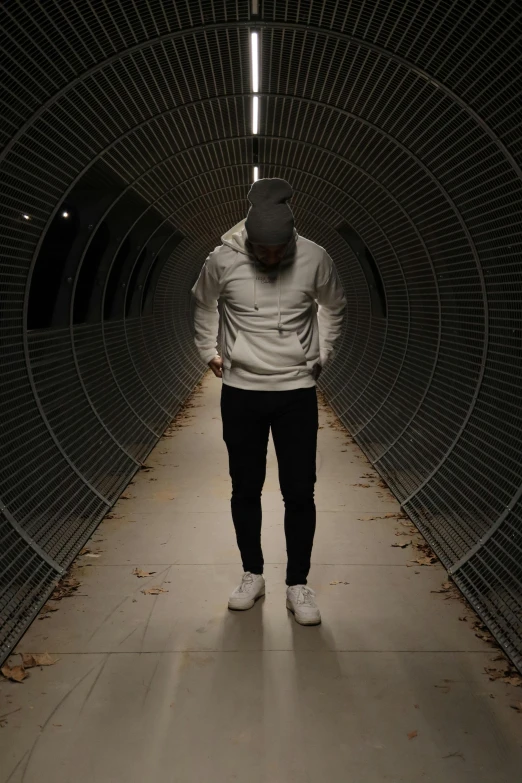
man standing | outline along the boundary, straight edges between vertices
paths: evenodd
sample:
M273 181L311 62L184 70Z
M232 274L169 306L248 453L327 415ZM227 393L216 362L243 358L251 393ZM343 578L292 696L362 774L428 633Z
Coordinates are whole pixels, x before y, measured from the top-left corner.
M278 463L280 486L285 506L284 522L287 550L287 606L301 625L317 625L322 621L313 590L307 586L316 521L314 494L318 421L316 381L326 361L330 359L341 332L346 300L332 260L323 248L297 234L288 201L294 192L285 179L258 179L247 194L251 205L246 219L222 236L222 243L207 258L193 290L195 342L200 357L223 382L221 396L223 438L227 446L232 487L231 510L244 570L242 581L229 598L229 609L249 610L265 591L261 542L261 494L265 479L268 438L271 430ZM219 317L217 304L220 297L223 305L220 346L217 352Z

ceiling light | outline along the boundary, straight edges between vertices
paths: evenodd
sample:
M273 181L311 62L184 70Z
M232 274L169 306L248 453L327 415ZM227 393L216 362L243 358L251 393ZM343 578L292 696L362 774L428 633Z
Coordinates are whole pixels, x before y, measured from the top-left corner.
M259 89L259 74L258 51L258 32L251 32L251 56L252 60L251 64L252 68L252 89L254 93L257 93Z
M22 213L22 218L28 221L30 220L30 216L29 215L24 213L23 215Z
M254 182L256 182L259 178L259 171L258 167L254 167Z
M63 218L68 218L69 216L69 212L65 211L61 213Z
M252 130L253 134L258 134L259 116L259 100L257 96L253 96L252 115Z

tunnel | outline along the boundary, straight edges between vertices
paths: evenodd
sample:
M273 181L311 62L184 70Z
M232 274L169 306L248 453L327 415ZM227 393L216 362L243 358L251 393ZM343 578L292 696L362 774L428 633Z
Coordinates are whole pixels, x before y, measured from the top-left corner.
M317 383L325 401L437 557L441 565L515 668L522 672L522 443L521 80L520 49L522 7L507 0L138 0L20 0L0 7L1 74L0 191L2 201L0 283L0 527L0 658L7 659L99 525L111 511L196 388L209 375L194 346L192 288L209 253L221 243L221 235L246 217L248 192L255 178L284 177L293 187L292 207L298 232L329 251L348 301L338 352ZM258 85L252 83L252 49L255 35L259 68ZM343 779L370 783L388 778L362 776Z

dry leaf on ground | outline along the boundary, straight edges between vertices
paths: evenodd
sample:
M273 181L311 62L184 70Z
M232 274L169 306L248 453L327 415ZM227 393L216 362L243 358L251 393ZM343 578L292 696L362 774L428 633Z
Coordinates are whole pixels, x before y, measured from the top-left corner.
M427 542L415 542L414 546L418 553L418 557L410 562L416 563L420 565L430 566L436 563L438 559L437 557Z
M522 676L520 676L514 666L509 663L506 667L499 669L492 667L484 667L484 671L488 674L488 676L491 681L500 680L509 685L516 687L522 687Z
M416 730L414 730L407 734L409 740L416 738L418 735L418 731Z
M516 711L520 713L522 713L522 702L518 701L510 705L511 708Z
M135 568L132 573L138 577L141 578L149 577L155 574L157 572L150 572L137 568Z
M480 639L491 644L497 644L494 638L485 625L480 620L476 620L473 624L472 627L475 632L475 636Z
M7 679L16 682L22 682L28 675L23 666L17 665L19 666L10 667L9 665L5 664L0 670L3 676Z
M450 582L444 582L439 590L432 590L429 592L434 593L446 593L452 589L454 585Z
M503 678L502 681L512 686L518 687L522 687L522 677L518 675L514 675L516 676L511 675Z
M369 484L363 483L356 483L351 485L351 486L356 487L369 488L370 486Z
M140 591L144 594L153 595L158 595L161 593L166 593L169 591L159 587L151 587L151 588Z
M81 582L70 575L66 575L57 584L51 596L51 600L60 600L63 598L71 597L81 584Z
M27 668L31 668L37 666L48 666L53 665L58 662L59 659L55 659L51 657L48 653L37 653L33 654L27 653L22 653L22 657L23 667Z
M422 566L430 566L435 564L437 559L436 556L432 556L420 555L420 556L411 561L412 562Z
M330 582L330 585L335 585L342 584L347 585L350 583L345 581L339 581L335 580Z
M58 607L55 607L48 604L46 604L42 607L41 612L43 613L47 613L54 612L58 611Z
M412 543L410 540L409 542L401 543L397 542L392 544L391 546L394 547L403 549L411 545Z

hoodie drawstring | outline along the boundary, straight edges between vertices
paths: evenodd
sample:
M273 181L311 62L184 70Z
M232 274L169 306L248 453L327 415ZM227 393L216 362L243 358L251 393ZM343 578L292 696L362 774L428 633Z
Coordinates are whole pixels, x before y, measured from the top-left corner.
M278 270L278 326L278 330L282 330L281 315L281 281L279 272L279 268Z
M279 272L279 268L277 269L278 287L278 315L277 326L278 330L282 331L281 314L281 281ZM254 258L255 265L254 282L254 309L259 311L259 307L257 301L257 260L258 259Z

